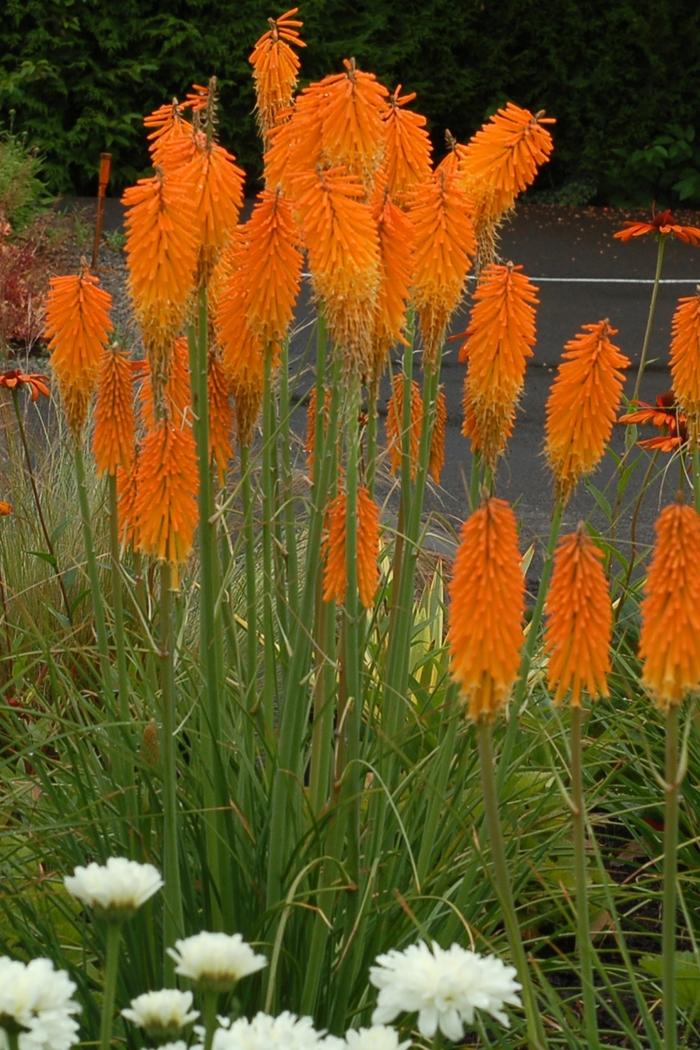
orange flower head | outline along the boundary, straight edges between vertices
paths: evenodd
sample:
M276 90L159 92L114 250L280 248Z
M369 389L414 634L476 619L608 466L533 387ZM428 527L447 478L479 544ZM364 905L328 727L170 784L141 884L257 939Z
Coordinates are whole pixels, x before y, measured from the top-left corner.
M159 107L144 119L144 125L150 130L148 135L149 149L154 167L170 174L191 161L195 150L192 125L184 116L187 106L174 101Z
M306 414L306 429L304 447L306 453L307 469L309 477L313 477L317 419L317 397L315 384L309 391ZM324 394L324 403L321 416L322 435L326 436L328 424L328 414L330 410L331 398L331 390L326 388Z
M141 180L125 191L122 201L126 208L126 251L129 274L129 285L136 315L143 330L145 342L151 352L158 358L179 332L187 316L191 294L194 288L199 248L197 226L198 222L188 182L179 174L165 176L157 173L153 177Z
M104 350L98 383L93 432L93 453L98 473L115 475L120 467L127 471L131 470L135 437L133 397L133 371L128 354L115 347Z
M229 463L233 453L232 444L233 412L230 395L228 379L222 366L219 354L210 351L208 374L209 420L210 457L216 467L219 484L223 485Z
M46 308L46 323L45 334L52 352L51 363L57 378L69 425L74 437L79 435L85 423L90 398L97 383L101 359L112 327L109 315L112 300L110 294L99 287L99 279L85 270L80 274L51 278Z
M298 95L290 108L280 113L276 127L270 130L268 136L269 145L264 157L266 186L271 190L281 187L291 200L295 200L296 180L301 176L309 174L322 164L322 137L323 117L328 93L318 84L311 84Z
M508 502L491 497L469 517L463 526L450 586L449 622L447 639L450 652L452 678L458 683L470 718L489 720L505 705L518 672L523 635L524 583L518 546L516 520Z
M445 459L445 435L447 420L447 404L444 389L441 385L437 393L435 408L435 418L430 441L428 471L434 483L439 484Z
M680 411L672 389L656 396L656 405L641 401L630 401L631 405L635 406L634 410L619 417L618 422L626 425L649 424L662 431L659 436L637 442L638 447L659 451L673 453L688 441L687 417Z
M389 104L382 115L385 125L385 153L383 173L387 191L397 203L404 203L411 192L430 177L432 147L426 128L426 117L405 108L416 98L415 93L400 95L402 84L388 98Z
M0 500L0 517L9 516L12 514L13 510L12 504L4 500Z
M455 176L435 175L418 189L413 198L410 213L414 228L415 241L414 300L418 312L424 351L424 367L434 367L450 317L459 304L475 245L473 230L469 216L470 207L468 199Z
M673 387L676 400L680 405L686 418L690 440L696 447L700 439L700 285L695 295L679 299L672 323L672 336L670 359Z
M293 17L298 14L298 8L293 8L275 19L268 19L269 29L257 41L248 61L252 64L256 94L256 111L259 127L264 138L269 130L275 126L279 113L290 106L297 81L300 67L299 57L294 49L306 47L298 31L303 25L302 21Z
M289 203L278 193L265 190L260 194L246 227L248 246L245 258L246 279L248 283L247 315L251 330L259 336L263 344L281 343L285 339L293 314L300 287L302 256L299 246L299 234Z
M25 373L16 368L0 373L0 387L11 391L25 386L28 390L32 401L36 403L41 395L49 397L50 393L47 376L39 373Z
M373 74L363 72L357 68L354 59L345 59L343 73L325 77L318 85L326 93L322 127L322 155L324 164L330 167L345 166L348 172L367 182L371 180L383 159L386 135L386 124L384 119L387 109L388 90L378 82Z
M656 522L656 541L648 573L641 611L642 617L639 651L642 662L642 683L662 710L681 703L685 695L700 690L700 516L694 508L679 502L664 508Z
M401 467L404 429L403 402L405 379L403 373L395 373L392 383L392 393L387 404L386 431L387 443L392 473L397 473ZM410 425L408 431L408 453L411 479L415 480L423 421L423 402L419 384L414 380L410 382Z
M474 303L465 341L460 352L460 360L468 359L468 371L465 381L465 402L471 406L475 427L479 435L479 447L486 461L492 468L504 450L517 403L524 384L527 361L532 355L536 337L535 322L535 307L538 302L537 289L524 274L521 266L492 264L483 271L474 294Z
M460 168L465 184L476 200L481 199L481 207L493 215L502 215L512 207L516 196L532 184L540 166L548 160L553 148L552 138L545 125L555 123L554 119L539 113L535 115L509 101L505 107L500 109L474 135L465 148L461 158Z
M315 172L299 178L296 202L299 209L315 294L325 303L330 331L337 348L345 353L348 366L362 373L367 371L371 361L371 343L380 276L377 226L369 206L363 201L364 189L357 178L337 167L323 172Z
M610 649L612 612L608 585L602 563L603 555L581 524L576 532L561 537L556 550L546 608L545 649L549 657L548 670L549 688L555 690L554 703L560 703L570 691L571 706L580 706L583 689L593 699L609 696L606 677L610 670Z
M645 235L654 234L660 237L672 237L685 243L696 246L700 246L700 228L678 224L671 211L667 210L658 213L652 210L651 220L646 222L642 221L626 221L622 229L613 234L614 238L624 242Z
M546 410L546 453L555 478L558 496L564 503L568 500L580 477L593 471L602 457L611 433L619 403L624 377L624 370L630 362L610 340L617 332L605 319L597 323L584 325L582 331L566 344L563 357L549 395Z
M182 426L163 418L146 435L138 459L134 512L136 523L137 546L139 550L171 565L174 571L173 585L178 586L179 566L186 560L191 549L198 518L197 502L198 472L194 439L190 424Z
M379 189L372 203L372 213L377 225L379 244L380 278L372 343L372 375L378 379L383 372L389 351L397 344L406 345L404 331L413 275L413 226L409 218L391 199L386 191Z
M457 140L448 129L445 130L445 137L447 152L435 169L437 174L441 174L449 176L456 176L460 174L460 165L466 146L458 142Z
M192 395L189 362L188 343L186 337L180 337L173 342L171 350L163 361L155 382L154 374L148 361L135 362L136 373L142 380L139 396L142 422L147 429L153 429L157 419L167 415L178 425L191 421L192 403ZM162 392L160 397L154 397L154 387ZM161 405L156 412L156 404Z
M378 559L379 555L379 509L364 486L359 486L357 492L357 522L356 545L358 593L363 606L368 609L372 607L379 581ZM323 600L344 602L346 597L347 581L346 554L346 493L341 491L330 503L327 514L327 535L325 543L325 562L323 586Z
M467 385L465 382L462 404L463 418L461 430L462 435L470 440L472 454L482 451L481 435ZM510 417L504 420L501 438L504 447L506 446L513 432L515 420L515 408Z
M208 277L237 224L243 200L244 171L235 164L235 157L215 141L201 134L196 139L197 148L194 157L181 172L183 182L187 185L194 204L198 225L198 237L200 253L200 280Z

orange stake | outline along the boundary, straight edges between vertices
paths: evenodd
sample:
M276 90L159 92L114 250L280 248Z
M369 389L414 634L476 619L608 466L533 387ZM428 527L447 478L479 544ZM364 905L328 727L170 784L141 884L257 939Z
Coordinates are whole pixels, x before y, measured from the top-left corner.
M106 191L110 176L112 156L110 153L100 153L100 160L95 228L91 267L94 273L97 266L104 214L104 206Z

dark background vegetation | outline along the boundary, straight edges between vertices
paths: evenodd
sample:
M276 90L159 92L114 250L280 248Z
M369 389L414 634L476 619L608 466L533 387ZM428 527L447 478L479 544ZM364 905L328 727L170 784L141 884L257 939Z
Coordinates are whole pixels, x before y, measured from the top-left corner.
M375 72L392 90L398 80L419 95L416 106L427 115L438 155L442 154L445 127L463 140L508 97L533 110L543 108L557 117L555 158L538 182L538 190L563 203L657 201L700 204L700 142L696 140L700 75L700 6L696 0L466 0L404 0L300 0L304 26L303 82L337 70L343 57L354 55L360 67ZM51 188L56 191L93 192L98 154L105 149L114 153L115 189L132 180L145 169L146 157L141 121L143 114L213 72L221 79L222 139L237 155L254 180L261 169L253 116L253 94L247 57L268 16L282 13L284 0L171 0L167 7L152 0L5 0L0 29L0 121L40 149Z

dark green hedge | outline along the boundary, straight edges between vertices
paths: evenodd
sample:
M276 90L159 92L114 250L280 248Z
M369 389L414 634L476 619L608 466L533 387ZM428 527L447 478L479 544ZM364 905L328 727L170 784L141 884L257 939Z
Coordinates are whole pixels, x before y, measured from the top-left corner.
M439 150L446 126L462 139L507 97L532 109L542 107L557 117L556 157L541 185L557 186L581 179L603 198L663 192L684 179L687 200L700 199L700 152L694 142L700 79L700 7L695 0L656 2L652 0L509 0L428 0L398 4L382 0L301 0L305 28L304 77L315 78L337 69L342 58L353 54L362 68L373 70L392 88L398 80L419 93L419 106L426 115ZM115 171L121 184L134 178L146 162L140 121L143 113L214 71L222 83L222 137L254 176L259 170L248 54L268 15L281 12L266 0L171 0L167 13L153 0L120 0L119 5L97 0L6 0L0 28L0 118L24 132L44 151L53 188L92 192L98 152L107 149L115 154Z

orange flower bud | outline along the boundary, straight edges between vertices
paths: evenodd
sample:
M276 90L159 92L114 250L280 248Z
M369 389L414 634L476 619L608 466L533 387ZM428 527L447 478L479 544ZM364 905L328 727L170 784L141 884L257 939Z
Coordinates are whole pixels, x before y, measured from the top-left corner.
M358 591L361 603L366 609L372 606L379 580L378 562L379 550L379 509L364 486L359 486L357 492L357 523L356 542ZM323 586L323 601L345 602L347 582L346 561L346 493L341 491L330 503L327 514L327 536L325 544L325 564Z
M98 385L94 419L93 452L98 472L115 475L119 467L130 471L133 455L135 434L133 396L133 372L128 354L116 348L104 350Z

